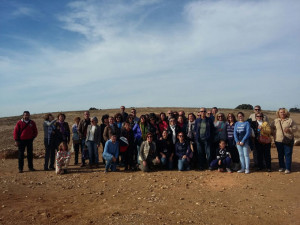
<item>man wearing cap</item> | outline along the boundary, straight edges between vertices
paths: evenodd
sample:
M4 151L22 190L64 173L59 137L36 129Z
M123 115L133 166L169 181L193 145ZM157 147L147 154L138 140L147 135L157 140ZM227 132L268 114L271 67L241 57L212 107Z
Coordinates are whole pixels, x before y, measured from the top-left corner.
M36 125L34 121L30 120L30 115L29 111L24 111L23 114L23 118L17 122L16 126L15 126L13 135L14 135L15 144L18 148L19 155L18 157L18 161L19 173L23 173L24 160L24 156L25 148L27 148L27 153L28 167L30 171L35 171L34 167L33 166L33 139L37 137L38 133Z
M101 130L100 126L97 125L98 121L97 117L93 117L91 121L91 124L87 126L86 144L88 148L89 154L89 166L91 169L94 165L97 169L99 166L99 158L98 149L100 145L101 137Z

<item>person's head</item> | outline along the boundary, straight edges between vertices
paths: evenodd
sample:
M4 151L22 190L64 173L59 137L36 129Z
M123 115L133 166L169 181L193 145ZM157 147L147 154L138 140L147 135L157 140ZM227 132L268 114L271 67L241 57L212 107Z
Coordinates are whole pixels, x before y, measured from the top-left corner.
M123 119L121 114L119 113L117 113L117 115L116 113L114 117L116 122L118 123L123 122Z
M191 123L192 122L195 120L195 115L193 113L189 113L188 115L188 119Z
M146 116L145 115L141 115L139 121L139 123L143 124L146 123Z
M197 114L197 118L200 118L201 116L200 112L198 110Z
M126 123L125 121L123 126L128 132L131 128L130 123L126 121Z
M116 134L112 134L111 138L109 139L114 143L116 143L117 138Z
M23 114L23 120L28 121L30 118L30 112L28 111L24 111Z
M178 138L180 143L183 143L185 139L184 134L183 132L179 132L177 135L177 139Z
M57 117L57 118L60 122L64 122L66 117L64 113L59 113Z
M121 112L124 112L125 110L125 106L121 106L120 108Z
M226 121L224 113L218 113L217 115L217 119L218 121L222 121L225 122Z
M202 109L201 107L199 111L200 117L200 118L204 119L206 116L206 111L207 113L206 108L202 107Z
M207 117L211 117L212 113L211 110L208 110L206 114Z
M172 127L173 126L176 124L176 118L172 117L169 119L169 123Z
M93 117L91 121L94 126L97 125L98 121L98 118L97 117Z
M260 113L261 111L261 106L260 105L256 105L254 108L254 113L257 114L255 113Z
M78 124L79 124L80 120L81 120L80 117L75 117L74 120L75 123Z
M130 124L131 123L135 120L134 119L133 115L129 115L127 118L127 120Z
M183 116L178 116L177 122L180 124L183 124L184 122Z
M168 117L173 117L173 111L172 110L168 110L167 115L168 113Z
M85 111L84 114L84 119L86 120L90 118L90 112L89 111Z
M153 137L152 133L148 132L146 136L148 142L151 143L153 141Z
M174 116L177 120L178 116L178 112L176 111L173 112L173 118Z
M150 116L150 123L154 125L155 123L156 125L156 118L152 116L151 118Z
M263 113L256 113L255 116L256 120L259 121L263 121Z
M244 113L242 112L238 112L237 116L238 120L238 121L243 122L244 120Z
M168 132L165 130L163 130L162 134L162 138L165 139L169 138L168 137Z
M44 120L47 121L52 121L54 118L52 114L50 113L48 113L44 115Z
M161 121L165 121L166 119L166 114L163 112L161 112L160 115L160 119Z
M211 111L213 115L216 115L218 112L218 108L217 107L213 107Z
M133 108L131 110L131 116L132 114L135 118L136 116L136 110L137 109Z
M178 113L179 116L181 116L185 117L185 112L182 110L181 109Z
M226 147L226 143L225 140L220 140L219 143L219 147L220 149L224 149Z
M283 108L279 108L279 109L276 113L277 117L281 119L289 118L290 116L290 114L287 109Z
M104 114L101 119L101 120L103 124L107 124L108 123L109 115L108 114Z
M231 122L235 123L236 121L235 115L232 113L228 113L227 117L227 121L230 122Z
M113 116L109 116L109 120L108 118L109 122L109 124L114 124L115 120L114 122L114 117Z
M68 151L68 146L66 142L61 142L59 146L59 151Z

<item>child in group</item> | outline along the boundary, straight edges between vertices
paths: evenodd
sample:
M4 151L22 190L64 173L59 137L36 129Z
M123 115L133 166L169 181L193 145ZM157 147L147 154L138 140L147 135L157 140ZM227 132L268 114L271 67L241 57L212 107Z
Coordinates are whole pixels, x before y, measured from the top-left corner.
M218 167L218 171L221 172L223 172L225 168L228 173L230 173L232 172L230 168L231 161L231 157L230 153L226 148L226 143L224 140L220 140L219 143L219 149L217 149L216 156L217 154L217 158L211 162L210 167L211 169Z
M68 150L68 146L66 142L62 142L59 146L57 154L56 163L56 174L60 174L67 173L67 169L70 161L71 155L69 151Z

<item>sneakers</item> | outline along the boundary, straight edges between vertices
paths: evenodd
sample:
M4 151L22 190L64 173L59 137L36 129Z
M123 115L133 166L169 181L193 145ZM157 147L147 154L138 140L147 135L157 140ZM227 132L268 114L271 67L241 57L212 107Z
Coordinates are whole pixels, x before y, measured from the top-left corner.
M280 172L284 172L284 169L283 168L279 168L278 172L279 171Z
M226 170L228 173L232 173L232 170L230 168L226 168Z
M285 174L290 174L291 172L291 171L286 169L285 172Z
M244 173L245 171L246 170L241 170L243 169L236 171L239 173Z
M249 174L250 172L250 170L245 170L245 174Z

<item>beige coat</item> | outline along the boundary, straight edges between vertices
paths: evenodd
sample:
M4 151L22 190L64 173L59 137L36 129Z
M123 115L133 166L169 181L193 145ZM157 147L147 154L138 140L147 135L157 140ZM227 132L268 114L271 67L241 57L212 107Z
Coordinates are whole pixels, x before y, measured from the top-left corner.
M278 142L282 142L284 136L284 135L292 140L294 137L294 133L297 129L297 127L295 123L291 118L287 118L283 120L279 119L281 118L276 118L271 125L272 133L275 141ZM282 130L283 128L283 132L285 129L286 128L288 128L289 129L291 133L288 133L284 132L284 134L283 136L283 134ZM282 129L281 130L280 122L282 125Z

